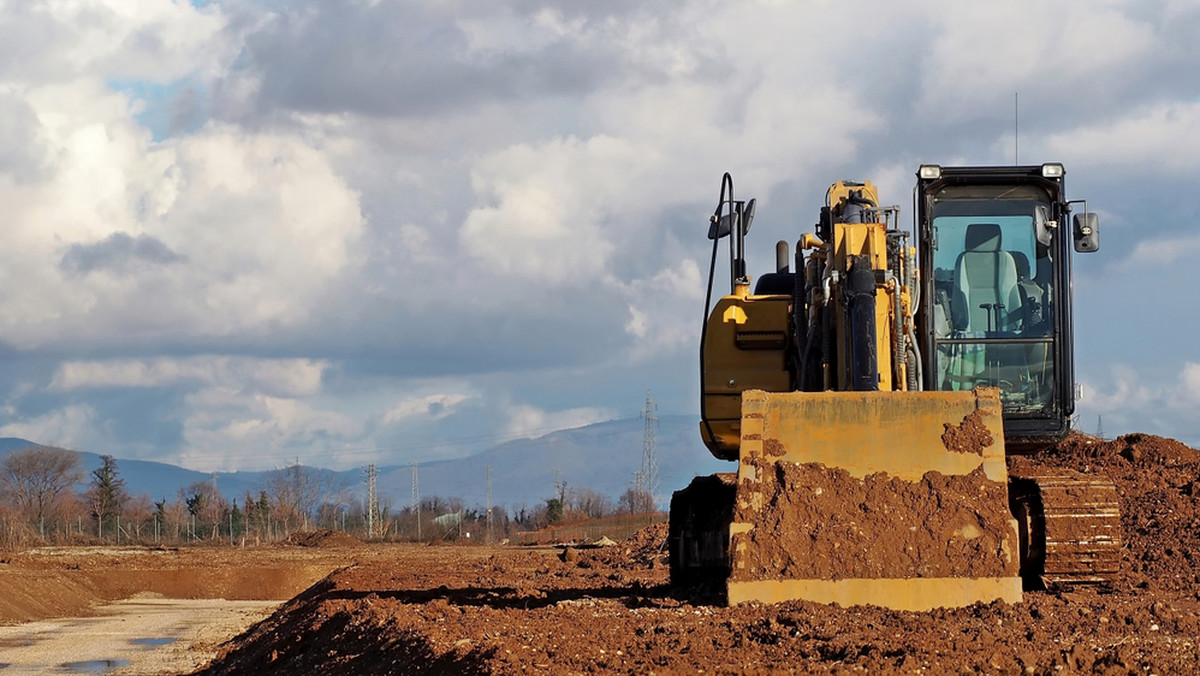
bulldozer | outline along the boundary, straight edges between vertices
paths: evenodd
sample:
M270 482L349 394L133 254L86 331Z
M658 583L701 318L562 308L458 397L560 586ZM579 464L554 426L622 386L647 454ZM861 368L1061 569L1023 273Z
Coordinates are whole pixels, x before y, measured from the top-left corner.
M737 471L696 478L671 499L668 542L672 583L716 587L729 603L802 600L918 610L994 601L1019 602L1028 589L1114 584L1119 570L1120 526L1116 487L1105 478L1067 471L1010 472L1010 456L1033 453L1067 437L1077 397L1073 371L1071 255L1099 249L1099 219L1082 200L1067 200L1062 163L1021 166L919 166L911 229L899 226L899 206L883 206L871 181L837 181L830 186L813 232L775 245L775 270L751 279L746 272L746 241L758 201L734 199L732 176L725 174L708 230L712 251L700 344L701 440L716 458L737 462ZM731 292L712 304L717 258L726 239Z

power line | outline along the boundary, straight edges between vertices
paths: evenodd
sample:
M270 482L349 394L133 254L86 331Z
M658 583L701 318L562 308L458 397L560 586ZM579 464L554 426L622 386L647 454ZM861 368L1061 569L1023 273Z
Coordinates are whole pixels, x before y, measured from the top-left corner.
M650 496L651 500L655 500L660 487L657 460L655 452L655 431L658 419L656 414L657 406L648 390L643 415L644 420L643 441L642 476L645 482L644 489Z
M368 488L367 505L367 513L368 539L373 539L377 537L376 526L379 520L379 513L377 489L377 473L375 465L372 463L367 466L366 475Z

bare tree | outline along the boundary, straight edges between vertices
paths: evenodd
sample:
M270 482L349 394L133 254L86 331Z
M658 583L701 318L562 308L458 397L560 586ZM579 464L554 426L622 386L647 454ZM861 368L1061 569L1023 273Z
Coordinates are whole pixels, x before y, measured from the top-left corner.
M589 487L580 487L571 489L566 510L583 518L601 518L608 515L612 510L611 499Z
M335 480L334 475L296 463L296 464L276 470L269 474L265 483L265 491L271 498L273 509L271 518L282 519L287 530L292 519L299 521L301 529L307 529L318 505L327 497L345 489L345 484Z
M619 511L628 514L640 514L654 512L656 508L653 497L650 493L642 489L630 487L619 497Z
M68 450L39 446L8 454L0 463L0 485L3 489L3 494L31 526L35 527L43 534L46 519L52 517L57 510L61 499L83 478L79 454Z

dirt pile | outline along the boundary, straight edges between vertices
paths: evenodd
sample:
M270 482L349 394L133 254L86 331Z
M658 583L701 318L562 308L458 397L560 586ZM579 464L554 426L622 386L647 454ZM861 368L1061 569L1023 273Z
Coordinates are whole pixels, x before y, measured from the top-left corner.
M773 463L757 467L759 493L746 494L746 483L740 487L734 523L753 523L753 530L735 535L733 580L943 577L1014 577L1018 570L1016 533L1011 524L1005 484L989 480L980 469L966 476L947 476L931 471L916 483L878 473L858 480L843 469L828 468L819 464Z
M293 533L280 544L288 546L331 548L358 547L363 545L362 541L343 532L326 529Z
M1124 512L1126 577L1113 591L1029 592L1021 604L990 603L950 610L907 612L870 607L842 608L804 602L726 607L695 602L670 587L656 547L664 534L648 530L614 547L580 551L560 561L558 549L399 548L357 566L336 571L224 648L206 673L696 673L795 672L818 673L1195 673L1200 670L1200 605L1196 588L1200 468L1200 453L1168 440L1141 435L1105 442L1077 436L1046 453L1014 463L1106 473L1118 486Z
M1060 445L1030 458L1017 458L1010 462L1014 472L1032 469L1064 467L1085 473L1103 474L1114 482L1119 496L1123 537L1122 566L1127 583L1142 589L1192 590L1200 583L1200 484L1200 452L1174 440L1143 434L1131 434L1109 441L1074 433Z

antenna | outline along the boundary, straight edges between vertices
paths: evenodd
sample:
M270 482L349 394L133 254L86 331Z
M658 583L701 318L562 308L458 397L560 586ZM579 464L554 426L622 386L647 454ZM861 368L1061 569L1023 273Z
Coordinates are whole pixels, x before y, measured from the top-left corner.
M1019 165L1019 92L1014 92L1014 165Z

